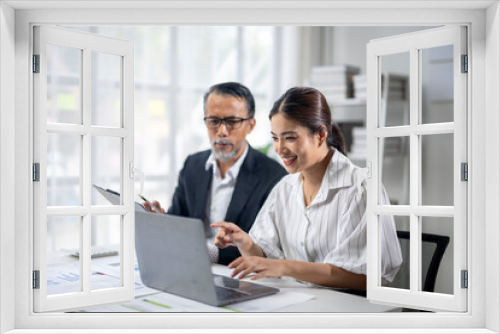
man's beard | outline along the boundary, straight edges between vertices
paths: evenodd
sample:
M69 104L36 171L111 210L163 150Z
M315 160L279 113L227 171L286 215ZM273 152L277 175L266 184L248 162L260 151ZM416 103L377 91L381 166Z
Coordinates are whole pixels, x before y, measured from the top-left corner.
M231 161L237 154L241 146L237 148L233 145L236 145L231 141L227 139L222 138L220 139L215 139L212 143L212 152L217 160L218 160L224 163L225 162ZM220 144L231 145L232 149L228 152L221 151L217 151L215 147L216 144Z

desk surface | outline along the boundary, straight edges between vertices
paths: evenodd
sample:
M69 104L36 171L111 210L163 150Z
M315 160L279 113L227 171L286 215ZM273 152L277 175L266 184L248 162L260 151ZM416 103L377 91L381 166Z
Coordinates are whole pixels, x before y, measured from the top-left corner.
M314 298L298 304L288 306L272 311L273 312L330 313L368 313L391 312L398 312L402 309L395 307L376 304L371 303L364 297L329 288L317 287L307 283L299 282L291 278L278 279L270 278L264 278L253 282L278 288L290 291L313 295ZM230 271L223 266L219 265L213 265L213 272L219 274L228 274Z
M329 288L318 287L311 284L297 281L291 278L286 277L281 279L267 278L261 279L253 282L278 288L283 292L287 293L289 297L299 296L300 301L294 300L290 302L278 305L287 305L282 307L272 308L271 312L328 313L364 313L397 312L402 310L400 308L370 303L365 297L355 295ZM83 310L81 311L100 312L131 312L140 300L159 298L164 298L165 300L174 301L179 304L190 304L189 311L198 312L217 312L222 310L213 308L209 306L169 294L150 289L142 286L143 290L149 290L147 295L140 295L136 288L136 300L129 305L124 304L120 306ZM110 256L112 257L101 258L97 261L99 269L111 278L113 278L113 270L119 269L119 267L110 267L120 260L118 256ZM212 272L221 275L229 275L232 271L221 265L216 264L212 265ZM56 268L60 273L61 265L71 265L73 268L76 259L67 258ZM149 312L166 312L166 310L152 308L146 310ZM139 272L136 272L136 282L140 282ZM250 308L259 313L258 306ZM269 306L264 310L259 311L261 312L269 312ZM135 311L145 311L139 308L135 307ZM51 268L49 265L48 270L48 274L50 274ZM106 265L110 266L108 272ZM180 312L178 311L170 310L170 312ZM226 310L231 309L231 304ZM56 293L62 293L62 291Z

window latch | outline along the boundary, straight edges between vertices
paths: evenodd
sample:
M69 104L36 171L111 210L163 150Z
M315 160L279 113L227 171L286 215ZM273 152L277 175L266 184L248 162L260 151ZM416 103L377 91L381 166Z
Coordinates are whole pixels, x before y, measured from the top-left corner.
M144 185L144 173L139 169L134 167L134 162L132 161L130 162L129 163L129 177L132 179L134 179L134 174L137 173L139 174L140 180L140 189L139 194L142 194L143 189Z

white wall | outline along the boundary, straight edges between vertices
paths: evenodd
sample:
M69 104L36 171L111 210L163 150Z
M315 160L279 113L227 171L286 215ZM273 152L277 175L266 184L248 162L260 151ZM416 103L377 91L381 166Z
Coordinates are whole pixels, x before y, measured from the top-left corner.
M500 26L499 22L500 12L500 5L496 3L489 7L486 13L486 29L487 33L486 46L486 72L492 75L486 77L486 113L487 121L485 125L486 132L485 155L485 167L486 185L485 216L487 221L486 228L486 247L490 247L491 253L486 255L485 278L486 286L485 303L494 307L486 307L486 327L500 333L500 306L493 301L498 301L500 297L500 286L499 281L500 273L498 264L500 260L500 246L497 239L500 234L500 175L499 171L500 159L500 135L499 131L500 125L500 118L499 114L500 104L499 86L500 70L499 58L500 54ZM477 163L477 169L483 170L482 163ZM473 233L480 233L477 228L473 228ZM478 70L480 76L483 69ZM480 155L482 151L475 154Z
M430 28L433 27L352 27L347 26L343 27L334 27L333 30L333 55L332 64L348 64L360 67L360 73L366 73L366 45L370 40L408 33ZM407 68L405 63L393 63L388 69L396 72L405 72Z
M498 68L493 76L490 70L484 73L484 22L483 11L469 10L457 13L436 9L424 12L378 11L356 11L350 15L342 10L316 10L314 18L321 22L406 22L418 20L422 22L472 22L474 41L472 45L475 55L476 70L474 80L474 133L472 145L475 150L474 159L480 166L471 172L475 177L471 214L474 230L469 242L470 252L472 260L470 268L475 269L469 290L471 313L463 315L448 314L431 316L407 315L401 314L396 317L389 315L368 316L364 315L344 316L315 315L307 317L295 315L287 318L279 315L263 325L271 327L284 322L296 328L330 328L334 326L340 331L346 327L381 328L376 332L391 331L410 332L404 327L411 326L423 332L439 332L439 327L470 328L470 332L483 332L485 305L488 310L489 328L498 332L498 295L485 294L483 286L484 278L484 227L488 224L488 239L491 243L496 242L494 260L487 265L493 265L493 276L487 278L490 286L498 293L498 205L487 212L497 213L484 220L484 155L484 123L485 119L484 100L484 77L497 90L491 90L489 97L495 97L495 104L487 104L491 109L486 114L495 116L491 129L498 129ZM17 328L67 328L89 327L100 328L131 328L145 320L151 328L180 328L194 322L192 317L170 317L167 325L164 318L150 317L116 317L113 323L107 322L108 317L80 317L52 315L44 316L28 316L30 291L26 283L30 266L25 262L29 256L27 242L29 220L25 198L29 194L26 177L29 173L27 153L29 149L28 140L28 79L27 66L29 62L27 48L27 21L46 22L121 22L164 22L170 20L174 22L212 22L204 12L194 10L180 15L176 10L149 12L112 10L104 14L102 10L92 12L81 10L77 12L57 11L46 11L42 14L28 12L17 17L18 54L17 79L18 90L16 109L18 113L16 125L17 140L16 145L21 153L15 168L21 171L15 180L22 185L16 204L16 219L18 246L16 250L18 281L16 324ZM303 14L284 10L267 10L258 12L259 16L269 17L279 24L286 24L290 22L310 22L310 16L305 19ZM231 20L244 23L256 21L256 14L245 10L235 14L216 10L214 17L225 22ZM492 203L499 204L498 159L498 146L500 142L496 134L494 143L486 147L495 148L494 163L490 168L495 174L492 186L486 187L494 192ZM240 317L222 318L225 328L255 327L255 317ZM487 53L489 64L498 66L498 41L494 41L496 51ZM498 13L489 22L498 30ZM221 322L215 315L212 319ZM498 38L498 31L492 37ZM489 298L485 304L484 295Z
M0 289L2 296L0 303L0 333L14 328L14 304L14 278L14 243L11 237L14 232L15 221L14 210L15 184L14 169L15 157L14 142L15 112L14 105L15 85L13 81L15 65L15 38L14 34L15 20L14 10L4 3L0 3L0 54L0 174L0 221L9 223L0 225L0 245L1 249L0 266L0 271L4 273L12 273L11 275L0 275Z

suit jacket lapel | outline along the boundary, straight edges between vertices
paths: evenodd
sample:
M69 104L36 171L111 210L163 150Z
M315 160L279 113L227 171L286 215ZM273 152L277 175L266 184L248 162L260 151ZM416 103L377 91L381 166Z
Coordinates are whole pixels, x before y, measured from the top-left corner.
M196 185L196 189L197 187L195 198L196 200L194 217L201 218L206 216L207 205L207 201L209 194L213 173L213 166L207 170L204 169L205 166L203 164L203 171L198 175Z
M227 211L225 220L231 222L236 222L239 214L242 210L252 193L254 188L257 184L258 178L253 174L253 170L254 154L253 149L249 146L249 151L247 156L245 160L242 165L238 174L237 180L231 201Z

